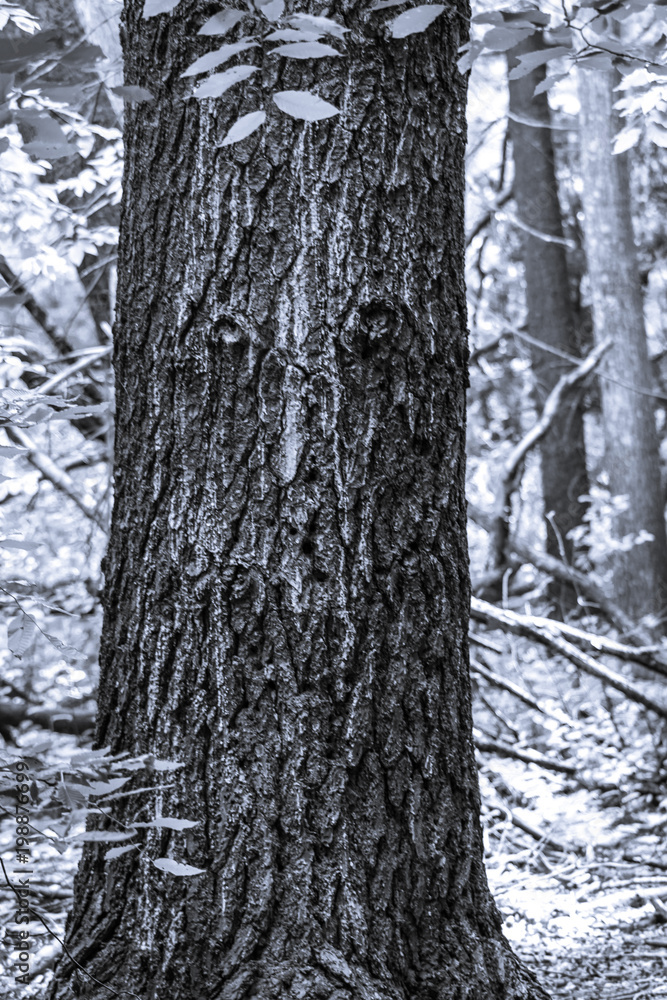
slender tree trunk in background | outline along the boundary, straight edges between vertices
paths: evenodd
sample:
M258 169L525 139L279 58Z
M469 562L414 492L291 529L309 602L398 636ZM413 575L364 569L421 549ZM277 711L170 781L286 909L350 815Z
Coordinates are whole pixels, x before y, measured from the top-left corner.
M513 192L519 219L528 227L555 239L551 242L522 230L528 330L532 338L542 341L555 351L578 355L565 248L562 242L563 233L551 133L550 111L546 94L534 94L536 86L545 78L545 66L540 66L521 78L509 81L510 134L512 141L514 168ZM545 514L554 513L546 519L547 553L570 561L573 547L566 534L583 521L586 505L579 498L588 493L583 417L579 394L566 398L562 411L540 443L542 485ZM562 375L572 370L572 365L553 352L530 345L536 409L541 412L546 399ZM507 61L510 69L519 61L517 56L544 48L543 35L538 31L512 50Z
M618 514L613 525L618 542L641 531L649 532L654 540L611 553L615 599L631 616L664 615L667 597L667 548L653 400L649 393L652 382L645 333L642 298L632 226L628 158L626 154L612 155L613 138L620 126L613 108L616 77L613 71L580 71L582 204L584 209L586 249L596 342L611 336L615 343L603 366L610 378L601 378L601 394L605 436L605 463L611 494L627 496L627 511Z
M469 588L464 491L466 344L463 244L464 81L454 69L467 14L439 18L426 34L394 43L365 5L340 2L329 9L351 28L344 59L298 66L270 55L261 67L269 120L262 131L230 150L216 148L234 118L259 106L259 86L239 88L220 102L181 101L188 88L179 76L199 53L200 3L181 1L173 16L142 20L143 0L128 0L124 16L126 80L153 90L156 101L126 110L126 163L115 352L117 386L116 499L107 560L97 742L103 746L185 762L164 794L163 813L199 821L188 833L149 832L145 848L104 865L101 846L86 850L76 882L67 946L89 973L148 999L397 1000L544 998L504 941L483 868L467 659ZM279 115L268 97L273 89L311 88L344 109L340 117L310 126ZM194 879L165 876L149 860L162 854L207 869ZM49 996L64 999L75 976L65 959ZM138 804L132 796L111 804L115 820L130 823ZM89 983L87 996L107 1000L108 991Z
M114 0L52 0L47 4L42 0L26 0L24 5L39 21L43 29L54 28L61 32L60 44L63 49L72 49L84 40L102 48L108 60L101 60L96 65L91 61L85 67L75 62L66 68L60 63L43 78L62 85L81 88L81 101L77 108L89 122L108 128L119 128L122 123L123 101L110 92L110 87L122 82L118 33L119 4ZM99 255L85 254L77 268L100 343L108 343L108 334L105 330L113 321L113 287L115 283L115 265L99 262L110 255L112 248L101 246ZM101 202L99 207L90 217L92 226L118 226L119 205ZM77 154L73 160L69 158L54 161L57 177L68 177L81 170L82 160ZM70 192L64 192L60 199L75 210L90 201L90 193L78 198ZM98 75L99 84L94 86Z

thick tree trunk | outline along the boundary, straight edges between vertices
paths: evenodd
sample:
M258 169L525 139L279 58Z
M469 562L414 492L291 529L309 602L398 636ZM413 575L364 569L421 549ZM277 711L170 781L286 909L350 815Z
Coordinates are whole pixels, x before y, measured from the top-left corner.
M635 619L648 614L664 616L667 598L667 547L653 401L649 392L652 381L645 334L642 298L631 219L628 161L626 154L612 155L613 138L620 126L613 108L616 77L613 71L580 71L582 203L584 208L586 251L596 341L612 336L614 344L603 366L608 378L601 378L602 411L605 429L605 463L612 495L627 497L627 509L616 516L614 527L617 543L644 530L654 538L625 550L617 547L612 553L615 600Z
M575 324L571 300L551 133L550 111L546 94L535 95L535 89L545 77L545 66L539 66L527 75L509 82L510 133L512 140L514 171L513 191L519 220L534 231L544 234L543 238L524 230L522 235L528 329L532 337L548 346L546 350L531 344L531 359L536 405L539 412L561 376L573 368L558 352L577 356ZM540 443L543 500L546 518L547 552L556 557L570 559L573 547L567 533L582 522L586 507L580 498L588 492L583 420L579 393L566 398L562 411ZM543 36L537 31L512 51L508 60L510 69L518 62L518 56L544 47Z
M337 1000L544 997L507 947L484 875L467 667L468 575L464 478L466 347L462 212L465 84L454 69L466 19L443 16L422 36L394 43L360 4L339 3L330 10L352 27L344 59L304 67L268 55L261 68L269 120L263 131L232 149L216 148L233 119L259 106L260 87L241 88L221 102L180 101L188 86L178 78L194 57L197 2L181 2L173 17L141 20L142 0L128 0L125 11L126 82L151 87L157 101L128 110L115 355L117 382L116 497L106 573L98 743L184 762L164 794L162 813L199 821L188 833L148 833L145 850L103 865L101 846L85 851L66 939L76 959L100 980L148 999L333 998ZM268 98L272 90L312 87L344 110L339 118L308 126L279 115ZM149 860L162 854L205 868L206 874L184 879L161 874ZM132 796L115 802L113 817L130 824L138 805ZM64 961L50 997L65 998L73 973ZM107 999L107 991L92 983L88 996Z

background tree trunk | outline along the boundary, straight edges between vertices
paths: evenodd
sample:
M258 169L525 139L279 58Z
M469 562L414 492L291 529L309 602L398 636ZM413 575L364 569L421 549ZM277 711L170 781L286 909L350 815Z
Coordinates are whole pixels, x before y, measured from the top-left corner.
M513 194L520 222L548 237L541 238L525 230L521 233L528 327L531 337L545 343L552 351L530 345L535 398L538 414L561 376L572 370L572 364L555 353L560 351L574 357L578 354L558 191L551 134L551 117L546 93L535 95L535 88L545 79L545 66L540 66L526 75L509 82L509 109L514 168ZM553 511L553 517L546 518L547 553L570 561L573 546L566 534L582 522L587 505L578 498L588 493L583 417L580 393L566 398L562 411L540 443L542 487L545 515ZM517 64L519 55L545 48L542 33L536 32L511 51L508 60L509 69Z
M602 367L609 378L601 378L602 409L605 431L605 462L611 494L627 497L627 509L616 516L614 526L617 543L644 530L654 538L624 551L617 549L612 552L615 599L631 616L664 615L667 595L667 550L653 399L650 394L652 382L645 334L642 298L632 226L628 161L627 154L612 155L613 139L620 126L613 108L616 72L599 70L579 72L581 147L586 250L596 342L611 336L615 342Z
M151 88L157 101L126 110L126 162L115 352L117 384L116 499L107 561L97 743L184 762L163 794L162 813L200 822L186 833L148 832L145 850L104 864L100 845L86 851L77 879L67 942L78 961L99 979L147 998L295 998L336 1000L543 997L503 940L483 868L467 662L469 588L464 493L466 342L463 266L463 178L465 82L454 70L466 18L444 14L422 37L388 41L380 18L351 3L334 4L330 12L352 28L344 59L300 66L269 55L261 65L269 121L263 131L236 147L216 148L233 119L259 106L260 86L238 88L221 102L182 100L190 85L179 76L204 46L196 39L198 2L181 2L173 16L142 20L143 0L128 0L124 13L126 81ZM309 126L278 115L269 98L272 89L310 88L343 109L340 118ZM162 854L207 869L187 880L158 873L150 859ZM138 804L134 796L113 803L114 820L131 824ZM67 997L72 970L62 963L50 997ZM106 1000L109 991L91 984L87 995Z

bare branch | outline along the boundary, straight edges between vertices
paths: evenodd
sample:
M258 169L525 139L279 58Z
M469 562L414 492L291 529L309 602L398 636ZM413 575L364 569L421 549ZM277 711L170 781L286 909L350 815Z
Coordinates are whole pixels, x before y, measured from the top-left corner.
M500 609L489 603L473 597L471 601L471 617L508 632L534 640L564 656L582 670L624 694L628 699L644 706L663 718L667 718L667 706L656 701L619 674L596 661L573 645L549 630L537 626L533 618L510 611Z
M587 377L599 363L604 354L612 345L612 341L608 339L600 344L572 371L562 376L547 397L541 415L531 429L510 453L503 466L500 494L497 503L497 511L492 532L492 558L494 567L501 566L505 560L505 552L510 532L511 503L513 494L518 484L524 459L528 453L546 434L556 418L565 397Z
M106 532L107 528L105 523L99 512L91 502L80 495L72 478L65 472L45 453L38 448L29 436L20 428L9 426L5 426L4 430L11 441L26 450L25 459L57 488L70 497L83 513L97 525L101 530Z

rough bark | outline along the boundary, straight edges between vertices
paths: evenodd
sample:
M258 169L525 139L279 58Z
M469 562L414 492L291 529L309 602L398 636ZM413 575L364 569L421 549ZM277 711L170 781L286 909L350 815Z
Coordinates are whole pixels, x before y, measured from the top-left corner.
M609 377L601 380L602 409L605 431L605 463L611 495L627 497L627 509L617 515L614 525L616 541L622 543L624 538L645 531L654 537L625 551L616 547L611 554L615 599L635 620L647 614L664 616L667 597L667 547L653 400L649 392L652 380L646 342L642 297L633 232L627 154L612 155L613 138L620 126L614 108L615 71L580 71L582 203L584 208L586 253L596 342L609 337L615 342L603 368Z
M454 71L467 11L445 14L422 36L394 43L360 3L334 3L329 11L350 26L345 59L301 66L266 55L261 72L269 118L264 131L231 150L216 148L234 118L259 106L260 86L239 88L222 102L180 101L189 85L179 77L196 54L197 2L182 0L172 17L141 20L142 0L128 0L124 15L126 82L151 87L157 101L126 111L126 168L120 248L115 360L118 393L114 514L107 560L97 742L183 762L162 802L163 814L200 821L186 833L148 833L145 850L103 865L99 846L84 853L67 933L70 952L98 979L147 998L386 1000L545 997L507 948L484 875L467 667L468 577L464 491L466 348L462 212L465 82ZM311 126L280 116L270 102L271 90L311 87L343 109L341 117ZM149 859L165 854L207 870L187 880L163 875ZM64 961L49 996L64 999L74 974ZM114 803L114 819L130 824L137 804L132 796ZM86 995L106 1000L108 992L92 982Z
M539 66L525 76L509 81L510 134L512 141L514 172L513 193L519 219L526 225L556 240L543 239L526 231L521 233L528 329L531 337L558 351L578 355L565 247L563 243L563 232L551 134L550 111L546 93L534 95L535 90L545 77L545 66ZM580 497L588 493L581 393L567 398L548 432L540 442L542 488L545 514L553 513L552 517L545 517L547 554L569 561L573 546L567 535L571 529L582 523L586 507ZM535 399L538 413L561 377L571 369L571 365L553 352L530 344ZM545 48L541 32L536 32L510 52L507 65L512 69L520 55Z

